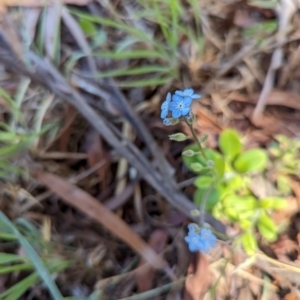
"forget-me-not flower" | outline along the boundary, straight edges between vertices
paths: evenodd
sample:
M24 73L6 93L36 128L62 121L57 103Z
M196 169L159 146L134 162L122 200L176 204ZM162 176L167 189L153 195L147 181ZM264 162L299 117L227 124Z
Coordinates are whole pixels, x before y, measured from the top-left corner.
M193 89L189 88L182 91L177 90L173 96L171 96L171 93L168 93L166 98L164 102L162 103L161 108L161 118L164 119L164 124L168 126L168 125L172 125L176 124L175 120L179 121L180 116L184 116L188 122L193 122L193 115L190 108L193 99L201 98L201 95L195 94ZM172 123L167 117L170 110L172 117Z
M171 100L171 95L170 91L167 95L166 100L162 103L161 108L161 118L163 119L167 117L169 109L169 105Z
M184 238L187 243L190 251L193 252L201 251L202 252L208 253L210 249L216 247L216 238L214 234L212 233L210 229L206 228L200 228L197 224L193 223L188 225L188 235Z
M186 89L182 91L179 90L175 91L175 95L176 94L182 97L191 97L193 99L197 99L201 98L201 95L197 94L194 94L194 90L191 88L187 89Z
M190 111L190 106L192 102L193 99L189 96L184 97L177 95L179 94L174 94L170 103L169 108L172 113L172 117L174 118L178 118L182 116L186 116Z
M170 126L171 124L171 123L169 118L165 118L163 121L163 124L166 126Z

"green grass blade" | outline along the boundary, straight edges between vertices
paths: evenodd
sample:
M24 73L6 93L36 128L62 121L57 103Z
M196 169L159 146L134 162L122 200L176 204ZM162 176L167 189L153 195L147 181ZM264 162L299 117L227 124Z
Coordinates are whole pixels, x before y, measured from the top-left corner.
M91 77L96 78L116 77L120 76L139 75L153 73L160 73L164 74L169 73L173 70L167 67L163 67L154 65L146 66L148 65L144 66L128 69L129 68L124 69L120 69L114 70L98 73L94 76L94 75Z
M0 264L5 264L18 261L24 261L25 259L25 257L19 255L6 253L1 252L0 255Z
M12 156L19 152L25 148L33 141L32 137L29 137L14 145L10 145L2 148L0 148L0 159L4 159Z
M4 232L0 232L0 240L4 240L9 241L17 240L17 239L13 234Z
M74 9L69 9L69 11L78 17L88 21L100 24L104 26L106 26L118 29L124 31L133 36L136 37L142 41L146 42L153 45L156 49L157 52L160 53L160 56L165 58L165 59L169 60L169 54L165 51L165 47L150 36L146 34L143 30L136 29L134 26L130 26L125 23L120 21L118 22L112 19L98 16L96 16L86 13L84 13L78 10Z
M5 293L0 294L0 299L11 300L18 300L29 288L33 286L39 282L40 278L37 272L34 272L34 273L28 276L27 277L11 287L4 292Z
M19 271L17 272L24 271L28 271L33 269L33 265L30 263L25 263L23 264L19 264L11 266L4 267L0 267L0 274L10 273L12 272Z
M15 132L0 131L0 142L8 142L15 143L19 141L23 138L24 138L24 136L19 134L13 133Z
M171 76L166 78L159 78L149 79L135 80L123 82L118 82L118 84L117 85L121 87L138 87L153 86L162 85L172 80Z
M63 298L61 294L53 280L48 270L43 262L37 253L34 249L29 243L21 234L11 221L1 212L0 213L0 220L2 220L5 224L12 232L17 238L29 258L37 271L39 275L43 280L45 285L48 287L49 291L52 295L55 300L62 300Z
M179 36L178 31L179 20L180 8L181 10L180 4L178 0L168 0L169 8L170 6L172 24L170 37L171 37L170 43L173 53L176 53L178 50L178 40Z
M4 97L3 98L9 105L15 114L19 113L19 109L17 105L13 99L11 97L4 89L0 87L0 96Z
M106 58L118 60L125 59L129 59L148 58L159 58L162 56L157 52L149 50L130 50L132 51L112 52L95 52L94 51L93 56L101 58Z

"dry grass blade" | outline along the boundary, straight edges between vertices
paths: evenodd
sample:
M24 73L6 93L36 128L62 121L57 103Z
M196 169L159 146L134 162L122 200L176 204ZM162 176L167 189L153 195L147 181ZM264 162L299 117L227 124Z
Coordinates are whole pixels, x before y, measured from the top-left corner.
M140 273L137 279L137 284L139 293L140 292L144 292L150 290L152 286L155 274L154 270L150 265L145 271ZM149 241L149 245L158 253L162 252L167 242L167 237L168 239L167 233L165 230L161 229L156 229L151 235ZM145 264L145 260L143 258L140 262L139 266L141 266Z
M270 66L265 80L263 88L252 116L252 120L255 124L259 124L261 115L264 109L266 100L268 95L272 90L274 86L275 80L276 71L280 68L282 64L283 56L282 44L285 42L288 28L291 19L296 10L295 4L293 0L283 0L278 8L279 28L278 36L277 40L279 45L273 53Z
M195 260L190 264L188 272L192 274L187 278L185 283L184 300L196 300L201 299L206 291L211 280L209 274L209 265L207 259L204 254L199 252L194 256Z
M173 273L170 269L166 261L156 254L154 250L136 234L135 234L125 222L90 195L76 186L71 184L65 180L55 175L38 170L34 170L34 175L44 184L63 199L67 203L83 212L96 221L102 224L117 236L129 245L147 261L154 267L156 268L165 270L170 277L174 279L175 277Z

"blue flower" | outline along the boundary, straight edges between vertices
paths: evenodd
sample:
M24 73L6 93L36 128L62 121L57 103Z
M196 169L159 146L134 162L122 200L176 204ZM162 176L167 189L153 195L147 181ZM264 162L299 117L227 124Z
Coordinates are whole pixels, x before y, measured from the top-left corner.
M193 252L201 251L202 252L208 253L210 249L216 247L216 238L214 234L212 233L210 229L206 228L200 228L197 224L193 223L188 225L188 235L184 238L187 243L190 251Z
M170 103L169 108L171 110L173 119L174 118L179 118L180 116L184 116L188 114L190 111L190 106L192 102L192 98L190 96L184 97L177 95L179 94L174 94Z
M165 118L163 121L163 124L166 126L170 126L171 124L171 123L169 118Z
M194 90L190 88L188 89L186 89L182 91L178 90L174 93L182 97L191 97L193 99L197 99L201 98L201 95L197 94L194 94Z
M161 117L162 119L166 118L167 114L168 116L169 107L171 99L171 93L168 93L165 101L162 103L161 108Z

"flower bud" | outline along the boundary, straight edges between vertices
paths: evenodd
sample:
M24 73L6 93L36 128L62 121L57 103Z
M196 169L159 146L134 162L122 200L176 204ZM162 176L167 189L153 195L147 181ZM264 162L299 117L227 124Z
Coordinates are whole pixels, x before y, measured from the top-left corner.
M208 160L206 163L207 167L212 169L214 166L214 162L212 160Z
M200 172L203 168L203 167L200 163L196 162L197 163L191 163L190 168L191 166L191 169L195 172Z
M207 134L200 136L199 141L201 143L205 142L207 140L208 136Z
M177 118L166 118L163 120L163 124L166 126L177 125L175 124L179 123L179 119Z
M199 152L192 151L194 150L188 149L190 150L186 150L181 154L189 157L191 157L197 154Z
M191 110L185 118L188 123L188 124L192 125L194 123L195 119L195 117L193 113L192 112Z
M182 133L174 133L176 134L169 135L169 139L172 140L180 142L183 141L187 140L189 137Z

